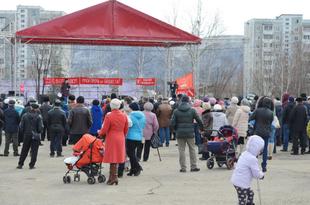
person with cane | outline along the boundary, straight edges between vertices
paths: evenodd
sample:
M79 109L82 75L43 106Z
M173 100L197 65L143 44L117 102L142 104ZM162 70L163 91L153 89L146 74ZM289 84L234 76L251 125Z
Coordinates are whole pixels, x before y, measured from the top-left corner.
M235 169L231 178L231 181L235 188L237 192L238 197L239 205L254 205L254 193L251 189L251 182L253 178L260 179L264 179L264 173L260 170L258 161L257 156L263 151L264 145L264 140L260 137L256 135L252 135L249 139L246 146L246 151L243 152L239 158ZM260 200L260 194L259 198Z

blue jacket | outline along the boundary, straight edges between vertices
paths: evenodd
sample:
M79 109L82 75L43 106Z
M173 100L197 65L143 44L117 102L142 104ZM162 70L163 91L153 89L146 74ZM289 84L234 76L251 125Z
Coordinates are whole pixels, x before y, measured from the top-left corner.
M140 111L134 111L130 113L129 116L132 122L132 126L130 127L127 135L127 139L137 141L142 141L143 135L143 130L145 126L146 122L146 119L144 113Z
M102 123L103 112L101 108L98 106L93 105L91 108L91 112L92 120L93 122L91 127L89 131L92 135L97 134L97 131L101 129Z

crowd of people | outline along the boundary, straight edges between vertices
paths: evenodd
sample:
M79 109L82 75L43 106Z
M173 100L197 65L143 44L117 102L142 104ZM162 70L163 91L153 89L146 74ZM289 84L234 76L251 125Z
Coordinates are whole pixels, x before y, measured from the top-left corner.
M62 146L73 145L79 141L83 135L87 133L105 140L105 153L104 162L110 164L110 175L108 185L118 184L118 178L123 176L127 156L130 162L130 170L127 176L139 176L143 170L139 160L148 161L150 152L151 138L154 134L159 134L161 146L170 147L170 141L176 139L179 153L180 172L187 172L185 149L187 144L189 148L190 164L190 172L201 171L197 165L197 147L213 136L217 135L216 130L225 125L231 125L238 131L239 139L238 154L242 153L248 137L252 135L259 135L264 142L262 169L263 173L267 171L267 160L272 160L273 153L277 151L276 147L283 145L281 151L285 152L289 151L289 142L293 143L291 155L310 153L310 146L308 138L310 130L310 125L307 127L310 116L310 100L304 94L296 98L286 93L282 97L282 101L264 96L260 97L256 96L252 102L245 98L232 97L231 99L218 99L207 96L201 99L194 99L182 94L168 99L160 96L156 99L143 97L139 100L129 97L120 100L113 92L110 97L101 101L94 99L90 107L86 106L84 96L76 97L69 94L58 99L51 104L48 96L43 96L41 105L33 98L29 99L23 110L14 99L1 100L0 108L0 146L2 142L2 129L5 135L5 144L3 156L9 156L11 142L13 146L13 156L19 157L17 169L22 169L26 158L30 150L31 156L29 169L35 168L39 146L44 144L45 139L50 140L50 157L62 157ZM208 160L209 153L203 153L199 160ZM17 149L22 146L20 154ZM309 151L305 150L309 145Z

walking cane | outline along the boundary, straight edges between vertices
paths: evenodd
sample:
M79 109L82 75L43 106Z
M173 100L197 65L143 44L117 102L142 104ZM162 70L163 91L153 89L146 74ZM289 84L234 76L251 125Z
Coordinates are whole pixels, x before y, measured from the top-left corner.
M261 196L261 192L259 183L259 179L257 179L257 188L259 200L259 204L262 205Z
M158 155L159 157L159 161L162 161L161 158L158 146L157 148Z

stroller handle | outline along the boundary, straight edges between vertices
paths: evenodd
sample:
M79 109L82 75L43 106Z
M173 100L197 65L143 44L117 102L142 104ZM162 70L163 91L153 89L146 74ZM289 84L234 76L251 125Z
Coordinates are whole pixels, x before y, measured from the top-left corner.
M219 130L209 129L205 129L207 130L203 130L206 131L217 132L219 136L224 137L223 133Z

